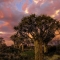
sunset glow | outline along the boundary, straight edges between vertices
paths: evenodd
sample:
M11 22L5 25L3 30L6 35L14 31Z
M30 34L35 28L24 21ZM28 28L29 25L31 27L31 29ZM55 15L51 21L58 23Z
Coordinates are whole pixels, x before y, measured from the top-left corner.
M28 14L29 13L27 8L26 7L25 13Z
M27 32L27 34L30 38L34 38L33 37L30 33L28 34Z
M10 37L13 33L14 35L15 30L12 28L17 25L18 25L18 24L23 17L27 15L34 14L38 15L43 14L45 14L51 16L53 18L54 18L58 20L60 20L60 0L56 1L58 0L0 0L0 36L4 38L6 40L10 40ZM29 36L32 38L32 37L30 34ZM56 34L59 32L55 32Z
M60 10L56 10L55 13L50 17L54 17L57 16L60 11Z
M36 4L41 0L33 0Z
M7 34L4 32L0 32L0 34Z
M60 32L58 31L55 32L56 35L60 35Z

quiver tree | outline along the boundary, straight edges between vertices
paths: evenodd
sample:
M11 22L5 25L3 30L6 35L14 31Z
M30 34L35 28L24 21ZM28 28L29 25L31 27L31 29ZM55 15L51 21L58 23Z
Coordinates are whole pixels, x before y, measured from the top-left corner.
M17 47L20 42L19 38L20 39L21 38L17 36L19 35L15 34L10 37L14 43L14 47Z
M3 37L0 37L0 48L2 48L5 43L5 41Z
M24 40L22 36L18 37L20 36L17 34L15 34L10 37L14 43L14 47L17 48L21 49L23 52L24 48L23 43ZM21 48L22 46L22 50ZM22 44L22 45L21 46L21 44Z
M55 31L59 29L57 28L60 28L60 23L54 19L49 16L44 15L38 16L37 16L34 14L31 15L26 17L23 17L21 21L17 27L18 29L17 30L20 35L20 36L24 37L24 39L30 38L34 41L35 49L35 60L43 60L43 46L41 45L46 44L55 37Z

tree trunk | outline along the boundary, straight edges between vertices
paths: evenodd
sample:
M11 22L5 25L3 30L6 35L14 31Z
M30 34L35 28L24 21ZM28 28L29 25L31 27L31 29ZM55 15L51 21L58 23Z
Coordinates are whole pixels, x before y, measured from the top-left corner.
M16 48L16 43L14 41L14 48Z
M35 49L35 60L43 60L44 59L43 54L43 52L42 41L36 41L38 40L34 41Z
M47 46L44 42L44 53L47 53Z

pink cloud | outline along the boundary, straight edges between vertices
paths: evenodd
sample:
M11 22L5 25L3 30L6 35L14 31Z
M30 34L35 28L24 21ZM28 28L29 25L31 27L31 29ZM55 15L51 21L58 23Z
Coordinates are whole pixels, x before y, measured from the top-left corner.
M33 3L30 7L29 5L28 11L30 14L34 13L39 15L42 14L46 14L51 16L51 15L55 14L57 10L60 10L60 6L59 3L60 5L60 0L56 1L58 0L33 0L39 2L37 3ZM56 14L55 18L57 16ZM59 17L58 19L60 19Z
M23 4L22 9L25 11L28 6L28 2L27 1Z
M34 2L35 0L33 0L32 4L31 1L29 5L29 1L31 0L25 0L25 3L24 1L23 5L21 9L24 11L22 12L18 10L17 11L16 4L17 4L21 2L23 0L0 0L0 32L4 32L6 33L4 34L2 34L0 33L0 37L1 36L5 38L5 40L10 40L10 38L9 38L12 34L13 33L14 33L13 27L17 25L18 25L19 21L20 23L21 18L27 15L35 13L35 14L40 15L41 14L45 14L50 15L50 16L55 14L58 9L59 11L60 9L60 0L56 1L58 0L36 0L38 3ZM59 14L55 16L55 18L60 19L60 11L57 13ZM26 12L25 11L28 7L28 12L30 13L26 14ZM24 14L24 12L25 12L25 13ZM3 21L3 22L2 23L2 21Z
M17 25L23 16L27 15L22 12L19 12L16 8L15 3L19 2L21 2L21 0L17 0L17 2L16 1L16 0L11 1L13 0L6 1L8 0L0 0L0 32L4 32L2 33L0 33L0 38L1 36L6 40L10 40L10 36L15 33L14 32L14 31L13 27Z

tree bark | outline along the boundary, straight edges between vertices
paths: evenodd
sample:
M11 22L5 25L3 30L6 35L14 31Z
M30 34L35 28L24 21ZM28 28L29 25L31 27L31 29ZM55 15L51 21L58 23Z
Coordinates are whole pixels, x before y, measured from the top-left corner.
M47 53L47 46L44 42L44 53Z
M43 54L43 52L42 41L40 41L36 40L35 42L34 40L35 50L35 60L43 60L44 59Z
M16 48L16 43L14 41L14 48Z

